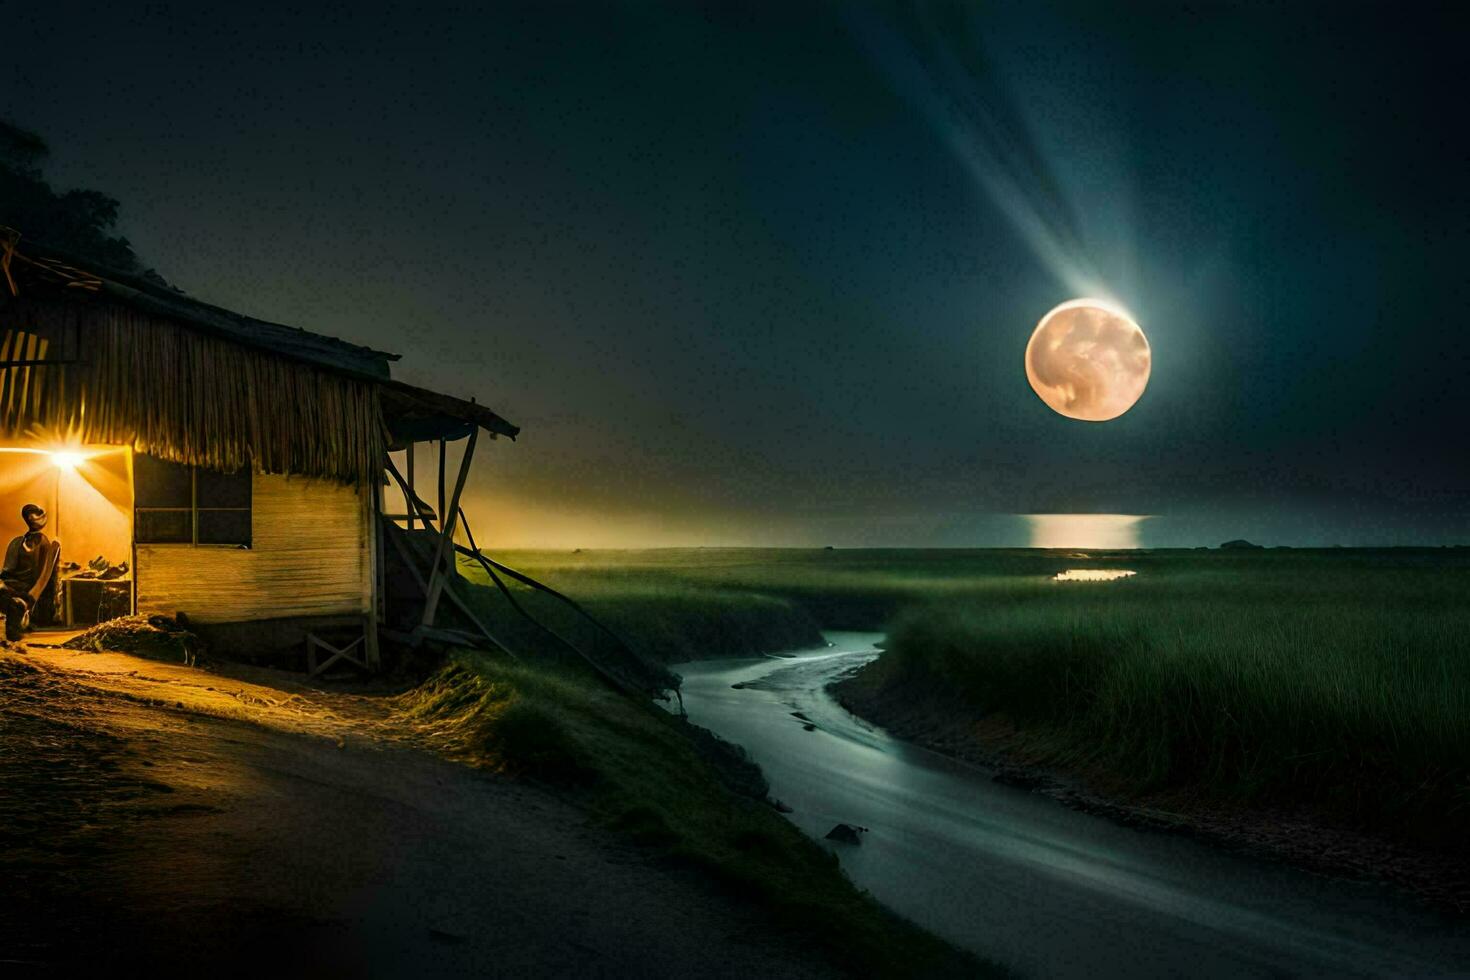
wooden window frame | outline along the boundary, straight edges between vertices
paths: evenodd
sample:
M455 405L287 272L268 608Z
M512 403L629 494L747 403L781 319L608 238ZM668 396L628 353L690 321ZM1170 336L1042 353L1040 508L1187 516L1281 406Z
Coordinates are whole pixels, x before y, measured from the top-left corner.
M254 501L253 474L247 473L247 477L251 479L251 505L244 507L200 507L198 497L198 465L178 464L188 466L190 477L190 505L186 507L160 507L134 506L135 515L139 513L188 513L190 517L191 541L150 542L137 540L136 516L134 520L134 540L137 545L145 547L225 549L237 550L241 549L252 550L254 546L253 507ZM248 543L212 542L199 542L199 519L201 511L212 513L246 513L250 515L250 539Z

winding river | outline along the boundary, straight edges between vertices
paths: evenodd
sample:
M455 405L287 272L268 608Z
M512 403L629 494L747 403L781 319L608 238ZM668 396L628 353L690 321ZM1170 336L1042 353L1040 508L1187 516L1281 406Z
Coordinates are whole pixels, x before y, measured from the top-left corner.
M1470 975L1470 925L1422 908L1377 886L1348 883L1230 854L1180 836L1135 830L1064 807L1049 798L990 781L989 773L897 740L847 713L824 691L827 682L877 656L878 633L833 633L828 647L769 658L679 664L689 718L746 748L769 776L773 795L793 808L789 819L818 840L838 821L868 827L860 846L831 844L852 880L893 909L951 941L1032 977Z

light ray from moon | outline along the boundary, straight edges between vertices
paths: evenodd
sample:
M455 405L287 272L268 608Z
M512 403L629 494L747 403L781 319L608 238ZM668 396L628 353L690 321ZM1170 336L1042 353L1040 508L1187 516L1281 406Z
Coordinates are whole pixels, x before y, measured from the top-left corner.
M1025 353L1026 375L1034 391L1053 411L1070 418L1094 422L1109 421L1127 412L1138 400L1147 385L1151 369L1151 349L1141 329L1126 311L1104 300L1085 298L1072 300L1057 306L1043 317L1030 338Z
M1006 218L1039 260L1070 290L1090 292L1100 289L1100 275L1084 249L1080 222L1067 187L1031 134L1032 124L981 45L981 32L976 13L963 4L936 11L923 3L891 15L875 4L841 4L845 21L901 95L909 99L975 180L976 185Z

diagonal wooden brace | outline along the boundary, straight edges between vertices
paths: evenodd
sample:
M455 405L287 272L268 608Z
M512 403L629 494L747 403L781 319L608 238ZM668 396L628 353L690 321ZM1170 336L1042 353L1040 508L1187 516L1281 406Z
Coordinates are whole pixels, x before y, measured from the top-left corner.
M312 633L306 632L306 643L308 676L314 677L322 673L338 661L343 659L365 671L369 670L366 660L352 655L352 651L363 645L366 639L366 634L358 637L343 647L336 647ZM317 660L317 648L327 651L331 654L327 659L318 665Z

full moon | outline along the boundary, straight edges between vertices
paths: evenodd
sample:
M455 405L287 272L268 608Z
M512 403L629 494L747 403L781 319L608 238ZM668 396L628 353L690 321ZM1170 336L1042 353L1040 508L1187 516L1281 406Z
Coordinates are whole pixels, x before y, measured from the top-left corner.
M1066 302L1049 311L1036 326L1025 351L1026 376L1037 395L1054 411L1069 418L1095 422L1109 421L1125 413L1136 403L1147 385L1151 368L1151 349L1140 327L1127 313L1107 301L1082 298Z

